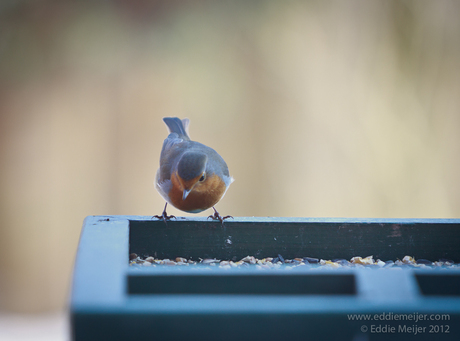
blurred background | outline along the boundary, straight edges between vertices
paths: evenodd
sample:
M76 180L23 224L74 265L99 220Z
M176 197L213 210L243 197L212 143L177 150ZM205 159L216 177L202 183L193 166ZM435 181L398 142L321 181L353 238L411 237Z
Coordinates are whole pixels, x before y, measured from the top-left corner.
M171 1L123 0L101 1L3 0L0 5L0 244L0 340L66 340L66 311L72 268L83 219L88 215L160 215L165 204L153 185L163 139L168 135L162 116L190 117L190 137L216 149L225 159L235 181L217 208L223 215L246 216L460 218L460 2L444 0L432 1ZM168 214L185 215L171 207Z

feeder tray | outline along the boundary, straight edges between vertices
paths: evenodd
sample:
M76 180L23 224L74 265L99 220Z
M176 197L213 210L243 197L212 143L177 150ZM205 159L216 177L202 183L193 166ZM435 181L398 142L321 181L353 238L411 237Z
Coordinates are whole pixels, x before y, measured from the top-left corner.
M204 218L177 218L167 222L140 216L90 216L85 219L76 260L70 304L72 339L77 341L122 340L333 340L404 340L411 334L422 340L457 340L460 336L460 268L455 264L451 267L416 267L382 268L309 266L263 270L254 266L226 269L209 266L130 266L129 254L162 259L213 259L237 261L249 255L260 259L281 255L286 259L312 257L327 260L373 255L374 259L397 260L409 255L417 259L437 260L446 259L460 263L460 219L374 219L284 218L238 218L226 220L224 225Z

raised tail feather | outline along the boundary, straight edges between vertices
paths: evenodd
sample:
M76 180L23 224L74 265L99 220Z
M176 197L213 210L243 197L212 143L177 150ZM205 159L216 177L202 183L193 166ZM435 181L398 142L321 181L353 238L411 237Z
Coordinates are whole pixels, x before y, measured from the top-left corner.
M163 120L167 126L169 130L170 133L176 133L181 137L185 137L190 140L188 133L189 120L188 118L182 119L182 120L176 117L164 117Z

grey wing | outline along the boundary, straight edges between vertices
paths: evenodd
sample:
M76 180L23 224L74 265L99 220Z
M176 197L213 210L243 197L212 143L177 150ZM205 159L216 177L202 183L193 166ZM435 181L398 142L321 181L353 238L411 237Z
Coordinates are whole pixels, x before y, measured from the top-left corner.
M179 135L175 133L171 133L164 141L162 149L160 156L160 167L158 171L156 183L160 183L166 180L169 180L170 178L172 168L177 159L177 157L180 152L180 148L178 148L184 141Z
M155 181L154 185L157 190L164 199L165 201L169 202L168 192L169 194L171 187L171 180L167 179L162 181L160 181L160 168L159 168L156 174Z

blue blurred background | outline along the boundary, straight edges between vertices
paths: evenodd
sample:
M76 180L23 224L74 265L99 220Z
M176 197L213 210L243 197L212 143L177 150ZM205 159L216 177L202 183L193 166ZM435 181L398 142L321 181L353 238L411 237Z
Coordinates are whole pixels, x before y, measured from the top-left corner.
M163 140L168 134L161 117L168 116L189 117L191 137L216 149L224 157L235 181L217 208L223 215L244 216L460 218L460 2L444 0L382 1L169 1L123 0L101 1L3 1L0 5L0 214L0 326L11 329L10 316L41 316L64 312L82 220L88 215L111 214L155 215L162 212L164 202L152 186ZM59 321L53 335L59 340L64 330ZM184 215L181 211L169 209L169 214Z

